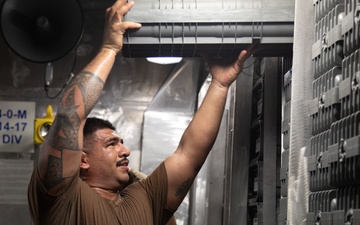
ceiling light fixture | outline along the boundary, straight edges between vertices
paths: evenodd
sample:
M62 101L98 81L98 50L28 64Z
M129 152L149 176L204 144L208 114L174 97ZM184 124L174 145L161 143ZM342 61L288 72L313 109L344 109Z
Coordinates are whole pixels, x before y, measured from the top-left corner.
M158 64L172 64L179 63L182 59L182 57L146 57L147 61Z

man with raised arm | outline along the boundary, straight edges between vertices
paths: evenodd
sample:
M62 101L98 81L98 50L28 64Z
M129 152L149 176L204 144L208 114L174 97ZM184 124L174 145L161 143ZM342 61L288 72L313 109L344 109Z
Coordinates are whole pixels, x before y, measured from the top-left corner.
M239 74L245 61L252 53L252 49L242 51L236 60L230 63L223 60L207 58L210 72L213 76L211 84L202 105L185 131L175 152L157 167L147 178L128 185L129 179L128 157L131 153L124 145L123 139L115 132L115 128L107 121L95 118L86 118L97 102L107 78L114 63L116 55L121 52L124 32L128 29L139 29L141 25L134 22L122 22L122 17L133 7L134 1L118 0L106 12L106 21L102 46L96 56L72 81L65 91L59 105L54 122L40 150L29 186L28 194L30 211L35 225L149 225L166 224L183 200L189 190L194 179L204 162L214 142L218 132L224 108L229 87Z

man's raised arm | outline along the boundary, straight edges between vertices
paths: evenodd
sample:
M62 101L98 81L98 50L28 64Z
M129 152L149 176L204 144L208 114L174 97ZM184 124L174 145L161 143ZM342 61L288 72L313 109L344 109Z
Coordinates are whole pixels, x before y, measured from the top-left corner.
M106 21L102 46L95 58L75 77L65 91L59 105L55 119L41 149L37 165L40 177L46 189L51 193L56 194L66 186L71 177L76 175L79 168L81 157L81 152L83 145L83 127L87 116L97 102L107 78L115 61L116 54L121 51L123 35L126 29L139 28L141 25L137 23L121 21L124 14L128 12L134 3L133 1L119 0L112 6L106 10Z
M248 49L241 52L237 59L230 61L227 59L219 59L206 58L212 78L211 84L205 97L200 107L189 125L185 131L175 152L165 160L165 164L168 178L168 207L172 210L176 210L192 185L193 181L207 157L214 143L218 133L224 109L229 88L231 84L235 81L242 69L244 63L249 56L253 54L254 46L250 46Z

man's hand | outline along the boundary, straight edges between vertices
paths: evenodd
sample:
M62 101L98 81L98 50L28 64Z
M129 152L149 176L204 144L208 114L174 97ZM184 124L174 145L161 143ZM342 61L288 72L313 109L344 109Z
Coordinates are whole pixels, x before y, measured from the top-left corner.
M209 72L211 73L213 81L215 81L222 86L227 87L229 87L236 79L242 70L243 68L244 63L255 51L255 45L250 45L247 49L242 51L236 59L224 58L211 58L207 56L205 56L205 60L206 60L209 67Z
M106 10L106 20L102 48L106 48L112 50L117 54L121 51L123 44L123 35L127 29L134 29L142 27L140 23L132 22L122 22L123 16L134 6L134 1L127 2L126 0L117 0L111 7Z

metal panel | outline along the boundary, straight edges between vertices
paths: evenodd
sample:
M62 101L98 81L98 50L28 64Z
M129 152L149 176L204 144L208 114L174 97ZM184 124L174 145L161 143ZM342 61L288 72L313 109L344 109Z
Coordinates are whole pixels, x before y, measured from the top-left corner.
M141 2L137 1L131 12L125 16L127 20L134 21L155 23L170 22L181 22L179 23L196 22L242 22L254 21L261 22L284 22L293 21L294 2L286 0L228 0L224 1L202 0L183 0L179 1L167 0L142 0ZM217 15L215 17L210 15Z
M315 192L310 194L309 199L309 211L308 211L306 224L309 225L314 224L331 225L333 224L332 219L333 221L333 213L336 209L336 197L337 193L336 190L325 190L327 191Z
M360 197L359 199L360 187L358 186L351 186L343 188L342 188L337 191L337 209L334 213L333 220L333 225L348 224L359 224L360 222Z
M290 151L286 150L282 152L282 156L281 159L282 159L280 171L281 192L281 196L283 197L287 197L288 193L288 176L289 158L289 152ZM286 217L286 214L285 215Z
M342 33L344 40L344 52L345 56L347 56L353 53L356 49L360 48L360 1L358 0L345 0L344 4L345 6L345 13L344 18L342 24Z
M344 3L344 0L314 0L315 14L315 21L318 22L331 10L338 4Z
M282 147L286 150L288 150L290 145L290 126L291 122L290 119L291 105L291 101L285 103L283 109L283 114L282 129L283 139L283 143Z
M339 96L341 103L341 118L344 118L357 111L360 110L360 93L359 89L360 79L360 48L353 53L344 59L342 65L342 69L343 81L339 85Z
M328 159L328 148L330 141L330 130L326 131L314 136L310 140L310 154L308 158L309 183L309 190L314 192L329 189L331 188L330 183L330 171Z
M343 39L341 31L342 27L342 22L344 11L344 4L338 4L318 22L315 26L315 41L312 47L312 53L314 72L314 77L317 78L321 75L329 70L335 66L341 66L342 61L343 57L342 44Z
M292 71L290 68L290 70L285 73L287 74L284 74L284 79L283 83L284 87L284 98L285 98L284 100L286 103L290 101L291 99L291 91L292 75Z
M287 200L289 200L285 197L286 198L281 198L280 201L279 206L280 204L280 209L278 219L278 223L276 224L283 225L287 224Z
M329 148L329 155L330 171L331 175L330 180L332 186L337 187L344 187L350 185L356 185L360 184L360 173L359 175L360 167L359 161L360 157L360 133L359 129L360 125L360 111L355 113L332 124L331 129L331 136Z
M223 224L247 224L248 210L247 212L248 201L249 155L250 143L251 117L251 112L250 110L252 102L253 71L253 67L251 64L251 58L245 64L245 68L238 78L235 85L231 87L235 88L231 93L229 116L229 125L228 130L229 134L227 142L228 144L226 155L226 168L224 206L224 211Z
M259 53L268 55L275 54L280 55L284 54L291 55L291 49L293 37L293 23L294 1L282 0L273 1L265 0L246 0L218 1L212 0L200 1L196 0L188 1L161 1L149 0L147 1L138 1L132 9L124 18L126 21L136 21L142 23L142 28L135 30L129 30L125 35L123 53L125 57L169 56L198 57L200 53L205 52L217 56L236 54L248 44L255 42L264 45L262 49Z
M196 105L198 83L201 71L201 61L195 59L193 60L188 59L180 62L165 82L145 112L144 117L142 144L141 167L142 172L149 174L165 159L175 151L182 135L184 131L190 122L194 114ZM185 225L188 224L189 210L190 201L188 195L175 213L175 217L178 222Z
M264 173L263 182L264 201L263 202L264 206L263 211L264 224L276 224L277 219L276 214L278 193L277 188L277 181L280 179L277 168L281 165L277 165L278 161L278 156L280 156L280 115L280 108L281 104L280 97L280 83L279 58L265 58L264 77L264 108L263 142L264 147L263 152Z
M315 135L326 130L330 128L331 124L339 119L340 119L340 111L339 88L339 84L342 80L341 67L335 67L330 70L318 78L313 81L313 100L309 101L310 114L312 121L311 126L312 130L312 134Z

